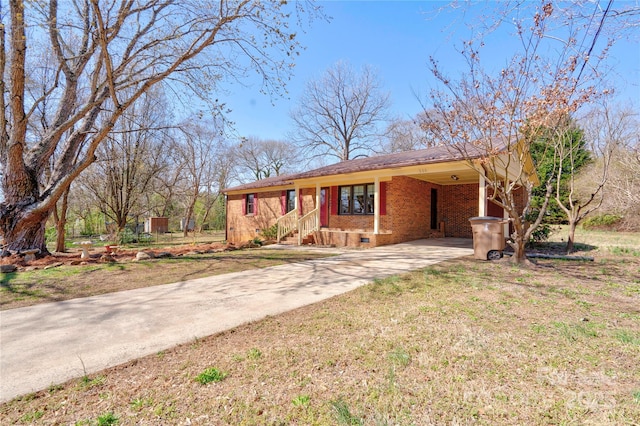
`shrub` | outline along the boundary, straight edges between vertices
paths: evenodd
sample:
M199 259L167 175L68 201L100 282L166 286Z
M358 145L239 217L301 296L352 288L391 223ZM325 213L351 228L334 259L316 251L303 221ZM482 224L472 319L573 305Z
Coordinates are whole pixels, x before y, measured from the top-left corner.
M584 229L590 229L609 228L613 227L619 223L622 219L622 217L614 214L604 214L600 215L589 217L582 221L582 225Z
M277 237L277 224L274 224L274 225L265 229L263 229L261 235L267 240L275 240Z
M547 241L552 231L552 226L547 223L541 223L534 231L531 236L529 241L529 245L536 245L534 244Z
M129 244L137 241L133 232L133 231L128 228L125 228L119 233L118 238L118 243L121 244Z

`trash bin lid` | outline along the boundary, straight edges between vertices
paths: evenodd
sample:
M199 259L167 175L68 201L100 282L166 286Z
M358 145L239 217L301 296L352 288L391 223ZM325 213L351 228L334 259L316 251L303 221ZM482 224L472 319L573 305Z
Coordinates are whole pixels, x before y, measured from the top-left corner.
M485 222L502 221L505 219L503 218L488 216L484 216L482 217L473 217L468 220L470 221Z

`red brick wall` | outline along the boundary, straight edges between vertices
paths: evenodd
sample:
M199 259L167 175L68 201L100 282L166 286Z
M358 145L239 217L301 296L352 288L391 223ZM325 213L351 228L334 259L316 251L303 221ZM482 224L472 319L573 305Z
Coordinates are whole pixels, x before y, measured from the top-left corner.
M431 207L431 188L441 190L441 186L408 177L394 177L392 181L386 182L386 214L380 216L380 232L391 232L390 236L386 233L384 238L371 239L370 246L408 241L417 239L443 236L438 231L430 229ZM374 215L329 215L329 229L350 230L365 230L371 232L374 226ZM333 243L353 245L355 240L349 239L342 235L338 234L331 236Z
M301 188L302 196L302 215L306 214L315 209L315 188Z
M227 210L227 238L229 242L238 243L243 243L259 236L262 230L274 225L282 213L281 199L282 191L258 192L258 215L242 215L242 201L246 194L240 195L230 195L227 200L228 205ZM310 213L315 207L315 188L306 188L302 190L302 204L303 214Z
M367 230L372 231L374 227L374 215L331 215L331 210L329 207L329 219L328 228L332 229L347 230ZM392 224L392 219L388 209L386 214L380 216L380 230L391 230ZM331 199L331 188L329 188L329 206L330 206L339 201ZM387 195L389 192L389 183L387 183ZM387 196L387 207L389 201Z
M443 186L441 198L441 220L445 222L445 237L472 238L472 232L469 219L478 216L478 204L479 184L469 184L465 185L451 185Z
M251 240L260 234L262 230L267 228L276 223L277 218L281 216L281 191L272 191L266 192L258 193L258 211L257 215L242 215L242 205L243 199L246 194L240 195L229 195L227 201L227 241L235 243L242 243Z
M431 229L431 189L436 188L440 195L442 186L408 177L394 177L388 186L387 199L387 211L391 216L393 220L392 232L394 241L399 242L408 241L441 235Z
M407 177L395 177L386 184L386 215L380 216L380 232L391 232L378 240L371 240L370 246L407 241L418 239L442 236L438 230L430 230L431 188L438 189L438 223L445 221L445 237L471 238L472 234L469 219L478 215L478 184L442 186ZM242 195L233 195L228 197L228 241L238 243L248 241L259 235L261 230L272 226L281 215L281 191L258 192L258 215L242 215ZM365 230L372 233L374 220L373 215L332 215L329 210L329 229L348 230ZM302 192L303 213L307 213L315 208L315 188L304 188ZM524 202L524 191L518 194L520 202ZM331 190L327 196L331 198ZM349 245L354 243L349 239Z

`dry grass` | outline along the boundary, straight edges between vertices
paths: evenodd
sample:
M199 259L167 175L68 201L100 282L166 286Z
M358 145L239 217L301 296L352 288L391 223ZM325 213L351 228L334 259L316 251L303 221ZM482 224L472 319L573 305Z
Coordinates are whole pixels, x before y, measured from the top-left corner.
M348 424L352 425L513 424L541 425L564 424L635 425L640 415L640 256L625 254L599 256L596 262L540 261L537 267L523 268L462 258L403 276L377 281L345 295L203 339L3 404L0 409L4 423L31 424L96 424L309 425ZM224 378L203 385L195 379L215 368Z

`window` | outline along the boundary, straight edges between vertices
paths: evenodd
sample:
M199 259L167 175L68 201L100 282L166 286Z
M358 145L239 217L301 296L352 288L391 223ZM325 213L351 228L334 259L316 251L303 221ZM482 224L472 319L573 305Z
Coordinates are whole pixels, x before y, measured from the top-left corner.
M246 197L246 207L245 214L248 215L254 215L255 213L255 194L247 194Z
M343 186L339 187L339 215L374 215L374 184L361 184L363 185Z
M295 209L295 190L287 190L286 197L286 213L288 213Z
M339 214L351 214L352 196L352 187L340 187L340 203Z

